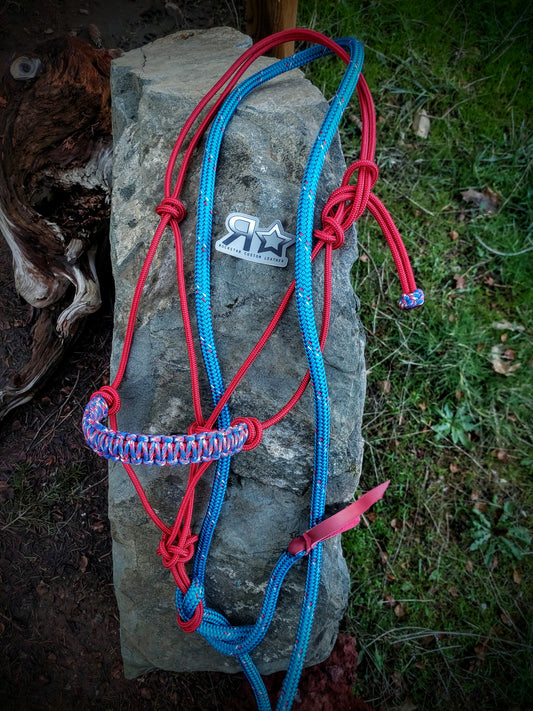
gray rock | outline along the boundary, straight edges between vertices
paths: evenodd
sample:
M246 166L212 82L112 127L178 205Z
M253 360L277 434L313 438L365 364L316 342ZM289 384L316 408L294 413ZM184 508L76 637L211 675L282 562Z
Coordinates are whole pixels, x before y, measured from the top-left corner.
M163 197L163 180L168 157L181 126L203 95L249 44L249 39L233 30L227 28L173 35L126 54L113 62L114 164L111 239L116 295L112 372L117 370L133 290L149 242L159 222L155 209ZM307 529L313 460L313 405L309 391L285 420L266 431L258 449L235 456L224 508L213 540L206 578L206 602L236 624L255 621L271 569L292 538ZM215 194L214 239L222 236L227 214L240 211L256 216L265 228L279 218L286 231L294 234L299 187L307 155L327 106L322 94L297 70L258 90L237 110L224 138ZM121 464L109 465L109 513L112 525L115 587L120 611L121 637L126 676L133 677L154 668L181 671L208 670L237 671L237 662L214 651L199 635L184 635L175 622L174 581L156 554L160 533L147 516ZM120 430L150 433L184 433L193 419L188 365L177 296L172 238L169 229L156 257L144 291L128 368L120 390L123 405L117 417ZM324 355L332 405L332 435L328 508L332 513L352 496L358 481L362 453L361 420L365 388L364 341L350 280L350 269L357 256L355 231L349 231L344 247L334 254L334 292L330 333ZM294 248L290 248L288 268L273 268L212 251L213 318L223 375L227 383L264 330L293 276ZM229 404L232 416L271 417L290 398L306 370L305 359L294 303ZM318 663L330 654L347 601L349 578L338 537L325 543L322 582L307 664ZM252 656L264 674L287 667L301 606L306 567L305 558L286 577L271 630ZM157 514L168 524L172 524L185 488L185 467L138 467L138 474ZM200 151L192 166L183 196L189 212L182 228L190 306L193 311L193 260L196 198L201 160ZM338 140L326 163L320 187L317 216L329 193L340 184L345 165ZM198 532L210 489L211 467L198 486L193 531ZM317 259L315 294L318 319L322 284L321 257ZM206 379L202 374L204 414L209 414L211 405ZM253 71L273 60L260 59Z

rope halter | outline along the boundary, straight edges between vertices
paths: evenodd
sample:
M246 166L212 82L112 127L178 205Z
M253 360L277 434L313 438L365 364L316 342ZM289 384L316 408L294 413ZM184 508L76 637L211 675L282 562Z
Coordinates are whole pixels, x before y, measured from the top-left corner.
M186 634L197 630L217 651L236 658L250 682L260 711L271 711L268 694L250 655L264 637L274 616L280 589L288 571L307 555L308 561L304 600L292 655L276 709L289 709L293 703L308 644L319 591L322 542L358 525L363 512L383 497L389 482L379 485L334 516L324 519L328 472L329 430L329 400L322 351L327 337L331 308L331 276L332 252L343 247L345 232L368 209L376 218L389 244L402 286L401 308L410 309L423 303L423 292L417 288L404 244L386 208L372 191L379 177L375 161L376 125L374 107L368 86L360 73L363 57L362 45L353 37L334 41L311 30L298 29L277 33L246 50L198 104L179 133L166 169L163 200L155 209L161 219L148 250L133 297L120 361L114 381L93 394L85 409L82 426L87 443L98 455L122 463L147 513L162 534L157 553L176 581L177 622ZM301 186L295 246L295 277L261 338L227 387L224 383L215 347L205 346L215 343L210 303L210 260L213 220L212 210L215 172L224 132L238 105L254 90L276 76L334 53L346 64L346 70L310 153ZM311 380L313 387L315 419L314 471L308 530L292 540L280 556L267 583L261 610L254 625L232 625L221 612L208 607L204 592L205 568L213 535L227 487L231 457L260 445L264 430L277 424L297 403ZM185 435L147 435L119 431L116 420L122 404L118 392L127 367L141 295L156 251L167 226L172 232L176 252L178 289L191 377L193 420ZM228 402L282 317L294 294L308 369L295 393L279 411L263 422L254 416L230 418ZM195 273L197 321L202 354L214 401L210 416L203 416L193 332L188 309L180 225L188 212L179 197L194 150L209 126L198 201ZM360 158L346 170L340 187L333 191L322 211L320 229L313 228L315 198L324 160L354 89L358 94L363 130ZM186 490L173 525L168 527L154 511L132 466L140 464L161 466L190 465ZM280 43L297 40L311 42L315 45L267 67L239 84L243 74L258 57ZM217 462L209 505L199 535L191 533L191 524L196 486L211 463ZM324 299L320 329L316 327L312 295L313 261L324 250ZM173 187L174 168L187 139L188 143ZM195 133L190 133L205 109L206 113Z

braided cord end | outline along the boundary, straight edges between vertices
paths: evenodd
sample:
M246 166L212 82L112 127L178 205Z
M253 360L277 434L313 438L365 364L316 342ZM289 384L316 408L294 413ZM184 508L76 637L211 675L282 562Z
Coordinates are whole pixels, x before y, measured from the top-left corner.
M399 307L404 310L411 309L421 306L424 302L425 298L424 293L422 289L418 289L408 294L403 294L398 303Z

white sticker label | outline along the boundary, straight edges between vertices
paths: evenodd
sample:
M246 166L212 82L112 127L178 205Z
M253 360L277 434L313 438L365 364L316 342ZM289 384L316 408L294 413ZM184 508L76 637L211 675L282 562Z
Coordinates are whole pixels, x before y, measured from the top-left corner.
M246 260L284 268L288 262L285 250L296 242L295 237L285 232L278 219L267 228L260 228L256 217L238 213L230 213L226 220L227 233L215 243L215 250Z

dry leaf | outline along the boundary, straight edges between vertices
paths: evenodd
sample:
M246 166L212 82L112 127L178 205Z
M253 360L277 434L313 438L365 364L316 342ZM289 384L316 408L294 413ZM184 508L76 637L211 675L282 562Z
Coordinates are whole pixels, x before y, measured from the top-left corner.
M493 370L500 375L509 376L516 370L521 367L521 363L513 363L515 352L511 349L507 349L503 352L503 346L500 344L492 347L491 352L491 361Z
M507 613L505 610L501 612L500 618L505 625L510 626L512 625L512 621L511 617L508 612Z
M405 607L402 603L398 603L394 608L394 613L396 617L400 618L404 617L407 613L407 611Z
M460 290L464 290L465 288L465 280L463 275L456 274L455 276L454 274L454 279L456 283L456 288Z
M95 46L95 47L99 49L103 47L103 39L102 34L98 26L91 22L88 27L88 32L91 40Z
M467 572L472 573L474 569L474 565L472 559L471 561L470 559L466 561L465 568Z
M364 253L362 253L359 257L359 261L363 262L364 263L368 262L368 255Z
M48 592L49 588L49 587L42 579L36 587L36 591L40 597L44 595Z
M457 464L455 462L451 462L449 466L449 469L451 473L457 473L459 472L459 468Z
M485 655L488 645L488 639L486 639L482 644L475 647L474 650L477 657L482 661L485 659Z
M514 323L509 322L508 319L500 322L492 322L491 327L500 330L506 330L517 331L521 332L525 330L524 326Z
M461 192L464 201L477 205L482 212L486 212L488 214L496 214L502 202L502 197L487 186L481 192L470 189Z
M413 124L413 130L416 136L422 138L427 138L430 130L430 120L427 112L422 108L415 116Z
M506 461L509 459L509 455L507 451L503 449L497 449L492 452L493 456L502 461Z
M390 393L391 389L391 383L389 380L379 381L379 386L382 393L382 394L387 395Z
M513 569L513 581L517 584L521 584L522 578L522 574L518 569L514 568Z

